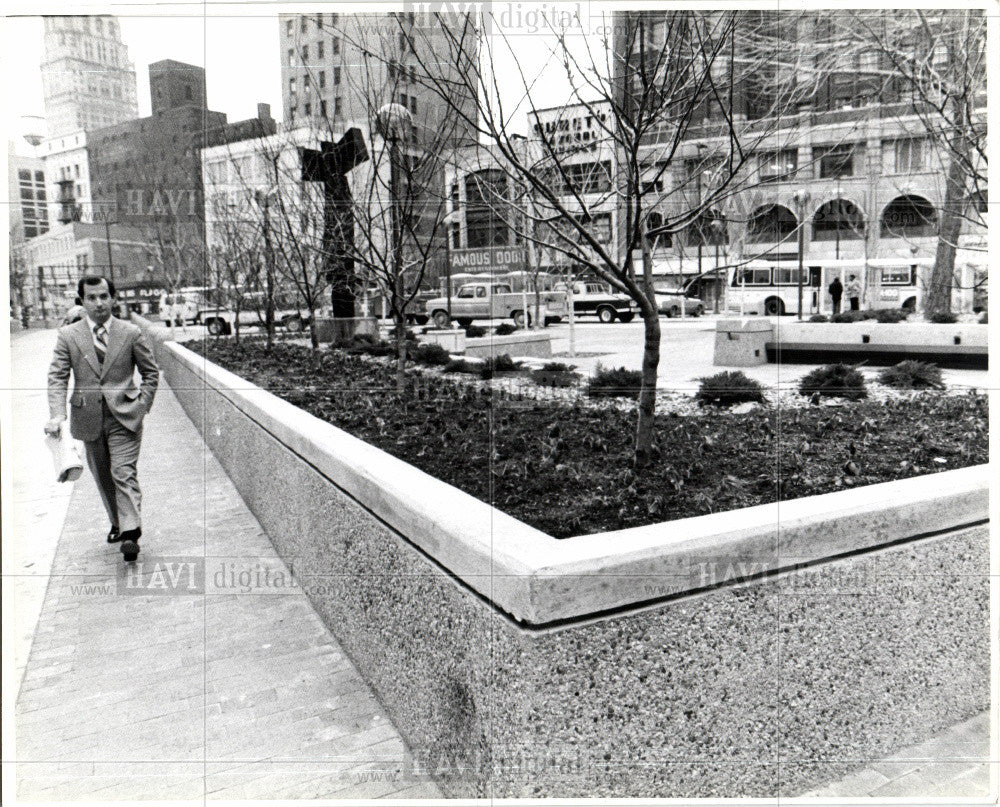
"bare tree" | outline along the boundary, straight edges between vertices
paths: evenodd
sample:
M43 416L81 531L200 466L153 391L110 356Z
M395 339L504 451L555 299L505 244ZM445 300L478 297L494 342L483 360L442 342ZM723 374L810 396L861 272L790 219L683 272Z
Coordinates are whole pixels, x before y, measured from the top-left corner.
M412 42L398 36L393 17L386 15L381 26L356 25L339 31L362 56L361 63L345 74L356 121L370 134L370 159L352 172L350 213L353 237L338 240L350 260L380 290L395 328L397 390L402 392L405 386L406 346L406 323L419 291L429 277L440 275L446 250L448 206L444 175L446 162L462 139L461 122L453 116L440 117L439 111L419 107L416 98L407 95L417 80L406 50ZM332 122L324 119L323 124L332 129Z
M955 274L956 253L963 227L970 225L985 227L984 217L987 181L986 104L986 15L980 8L945 10L901 10L858 13L843 37L858 47L873 49L880 55L893 98L907 101L906 112L917 116L928 135L932 138L946 168L944 195L939 218L939 232L934 266L924 304L926 314L950 311Z
M499 63L493 51L499 38L482 38L473 24L455 25L438 17L432 24L443 28L448 51L421 62L418 73L455 115L461 116L497 151L498 164L529 189L533 204L525 212L524 235L537 246L582 267L633 298L644 320L644 345L635 448L637 466L650 462L655 452L654 429L655 394L660 348L660 327L652 284L652 236L681 233L695 223L713 217L724 202L757 180L755 154L778 135L780 114L809 95L809 81L790 82L799 58L769 18L758 13L667 11L616 15L600 45L571 43L566 29L551 29L552 57L561 66L571 90L572 105L565 119L552 120L539 112L537 81L514 60L516 76L481 75L478 68L480 48L485 62ZM681 169L698 137L710 138L720 167L714 184L699 184ZM525 150L510 125L511 110L505 109L500 84L517 80L522 106L536 124ZM455 82L464 83L464 95L477 99L472 112L452 102ZM586 121L595 139L584 140L569 115ZM619 216L616 238L607 232L611 210ZM788 81L775 74L775 65L787 65ZM405 36L421 37L421 29L400 29ZM754 99L753 115L747 115L747 98Z

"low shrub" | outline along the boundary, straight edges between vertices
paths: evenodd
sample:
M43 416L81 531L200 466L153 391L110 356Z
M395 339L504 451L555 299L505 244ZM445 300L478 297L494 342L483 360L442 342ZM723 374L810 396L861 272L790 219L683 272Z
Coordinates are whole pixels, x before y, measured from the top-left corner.
M517 332L518 328L514 324L507 322L503 322L495 329L495 334L499 336L509 335Z
M489 379L499 372L510 372L520 370L523 365L519 362L515 362L509 354L500 354L500 355L486 359L480 370L480 376L484 379Z
M988 324L988 312L984 311L981 316L979 320L978 319L979 324Z
M702 405L714 405L724 407L747 402L763 402L764 398L761 385L755 380L748 377L741 371L724 371L713 376L700 379L701 383L695 399Z
M641 388L642 375L640 371L627 370L623 367L611 369L598 365L588 383L587 394L591 397L620 397L637 398Z
M899 389L944 389L941 371L937 366L930 363L913 360L906 360L884 370L880 375L880 381L884 384Z
M820 323L824 323L829 321L829 319L826 315L820 314L815 314L810 317L809 322Z
M441 345L430 343L428 344L422 344L408 351L409 357L414 361L421 364L432 365L447 365L451 360L450 354Z
M849 323L873 319L877 316L874 311L866 310L860 311L845 311L831 316L830 321L836 323Z
M579 374L575 372L575 365L570 365L560 362L547 362L543 367L532 371L530 376L534 382L543 386L558 387L569 387L574 385L579 378Z
M943 311L930 314L927 318L930 322L938 324L953 324L958 321L958 317L956 313Z
M481 365L468 362L464 359L452 359L443 367L443 372L448 373L456 373L479 374L481 370Z
M483 337L487 334L487 329L481 326L471 324L465 327L466 336L469 338L478 338Z
M906 320L909 313L908 310L891 308L889 309L881 309L875 311L875 319L880 323L898 323Z
M834 364L817 368L806 375L800 383L799 393L806 396L817 394L822 397L840 397L852 400L857 400L867 397L866 383L863 375L853 366L841 364Z

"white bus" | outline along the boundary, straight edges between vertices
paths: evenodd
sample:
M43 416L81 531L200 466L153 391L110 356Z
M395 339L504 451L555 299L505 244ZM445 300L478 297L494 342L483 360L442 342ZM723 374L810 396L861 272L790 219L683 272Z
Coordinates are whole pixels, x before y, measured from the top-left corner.
M862 284L861 309L901 308L913 311L921 307L933 264L926 260L889 259L806 261L802 268L803 315L833 314L833 301L828 289L834 278L839 277L843 286L853 274ZM754 261L730 269L727 287L728 312L743 315L760 315L775 316L798 313L799 271L797 262ZM973 279L968 266L956 267L952 310L959 312L971 311L973 306ZM841 302L841 311L849 310L850 304L845 292Z

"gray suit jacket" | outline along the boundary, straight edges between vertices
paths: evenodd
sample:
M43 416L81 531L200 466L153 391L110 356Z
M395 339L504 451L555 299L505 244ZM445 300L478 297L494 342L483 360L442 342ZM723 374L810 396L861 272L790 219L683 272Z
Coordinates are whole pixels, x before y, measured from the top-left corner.
M48 397L51 418L65 418L69 376L73 374L74 390L70 402L70 434L77 439L86 441L98 439L102 428L102 398L106 401L110 412L127 429L137 433L152 404L158 384L159 370L154 355L140 329L131 323L111 317L107 322L108 348L104 364L99 364L87 318L60 328L48 378ZM137 368L141 378L140 386L136 386L134 375Z

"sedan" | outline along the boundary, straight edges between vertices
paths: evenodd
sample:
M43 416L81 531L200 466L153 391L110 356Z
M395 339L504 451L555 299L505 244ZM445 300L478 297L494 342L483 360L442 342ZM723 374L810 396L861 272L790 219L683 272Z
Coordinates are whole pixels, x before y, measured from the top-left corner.
M669 318L681 316L682 305L684 316L701 316L705 310L702 301L696 298L690 298L679 292L664 292L656 291L655 295L658 311Z

